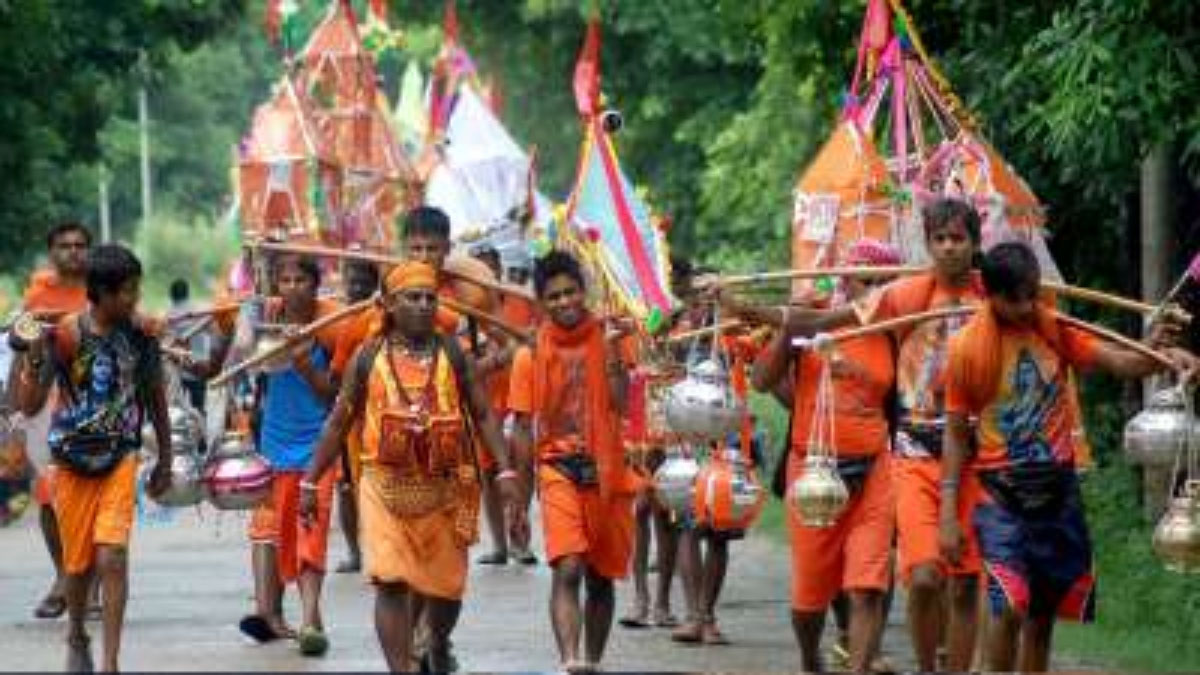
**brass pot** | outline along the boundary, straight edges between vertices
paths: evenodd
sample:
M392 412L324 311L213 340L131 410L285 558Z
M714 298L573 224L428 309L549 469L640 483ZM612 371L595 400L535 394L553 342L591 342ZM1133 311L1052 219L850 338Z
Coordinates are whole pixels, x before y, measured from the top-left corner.
M843 511L849 499L849 492L837 469L836 461L831 455L821 454L809 454L805 459L801 475L794 480L790 486L787 495L788 503L805 526L817 528L829 527L835 524Z
M1153 547L1156 554L1168 570L1180 573L1200 573L1200 490L1196 482L1189 481L1182 495L1175 497L1155 528L1152 541Z

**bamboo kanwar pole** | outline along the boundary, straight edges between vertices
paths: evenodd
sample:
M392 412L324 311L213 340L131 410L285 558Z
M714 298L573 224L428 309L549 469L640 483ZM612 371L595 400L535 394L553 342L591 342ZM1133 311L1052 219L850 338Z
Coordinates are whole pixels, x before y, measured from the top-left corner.
M919 266L855 266L847 267L813 268L797 269L721 277L717 279L717 284L723 286L747 285L767 282L811 278L834 277L864 278L912 275L927 271L930 268Z
M819 348L826 344L834 344L848 340L882 333L931 320L973 313L976 308L969 306L960 306L935 309L886 320L856 328L846 329L811 338L802 337L793 339L792 343L794 347L808 348L813 347Z
M742 322L739 320L722 321L718 326L708 326L701 328L687 331L668 337L666 341L669 343L676 343L718 332L723 333L742 326Z
M256 242L248 245L252 248L281 253L291 253L321 257L330 257L356 260L384 265L394 266L404 262L402 258L385 254L363 251L357 251L317 245L273 242ZM441 272L456 279L474 284L489 290L530 300L535 300L534 296L524 288L462 273L453 269L443 268Z
M1046 289L1068 298L1082 300L1142 314L1152 314L1155 306L1143 302L1104 292L1063 283L1054 282L1043 280L1041 286Z
M1103 327L1060 313L1056 313L1056 318L1066 324L1076 328L1090 332L1104 339L1111 341L1151 359L1174 370L1174 363L1164 355L1140 342Z
M377 295L343 308L302 327L295 333L286 337L281 343L272 349L257 353L214 377L208 386L213 388L222 386L238 374L272 359L329 326L340 322L367 310L377 303L380 297ZM509 323L498 317L450 298L439 297L439 304L461 314L489 323L527 343L531 338L530 332Z

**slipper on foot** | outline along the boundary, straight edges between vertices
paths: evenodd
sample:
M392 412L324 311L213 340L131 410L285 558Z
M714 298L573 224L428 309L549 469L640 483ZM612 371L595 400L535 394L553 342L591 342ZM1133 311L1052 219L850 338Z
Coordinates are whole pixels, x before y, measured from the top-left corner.
M322 656L329 650L329 640L323 631L314 627L308 626L301 628L298 634L298 643L300 653L305 656L316 657Z
M34 609L34 617L40 619L55 619L60 617L67 611L67 602L65 597L56 595L47 595Z

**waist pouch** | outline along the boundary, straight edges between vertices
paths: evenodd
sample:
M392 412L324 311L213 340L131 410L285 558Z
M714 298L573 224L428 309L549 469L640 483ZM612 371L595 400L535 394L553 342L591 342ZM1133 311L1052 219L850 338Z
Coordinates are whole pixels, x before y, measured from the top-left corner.
M597 486L599 481L597 464L592 456L584 454L572 454L555 457L547 460L548 464L559 473L578 486L585 487Z
M90 477L97 477L107 475L120 463L132 446L120 434L104 433L79 433L66 436L62 441L51 448L53 458L77 474Z
M837 458L837 471L852 498L861 491L874 465L876 457L872 456Z
M992 470L979 471L978 475L985 490L1002 507L1017 514L1030 515L1039 515L1058 510L1072 491L1076 478L1073 469L1051 463L1037 463Z

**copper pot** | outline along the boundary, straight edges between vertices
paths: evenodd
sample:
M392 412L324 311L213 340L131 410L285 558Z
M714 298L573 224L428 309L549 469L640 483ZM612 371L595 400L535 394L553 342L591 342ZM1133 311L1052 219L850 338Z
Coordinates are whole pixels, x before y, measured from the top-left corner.
M849 499L849 492L837 469L836 459L830 454L810 454L805 459L801 475L794 480L790 486L787 495L788 503L805 526L817 528L829 527L835 524L843 511Z

